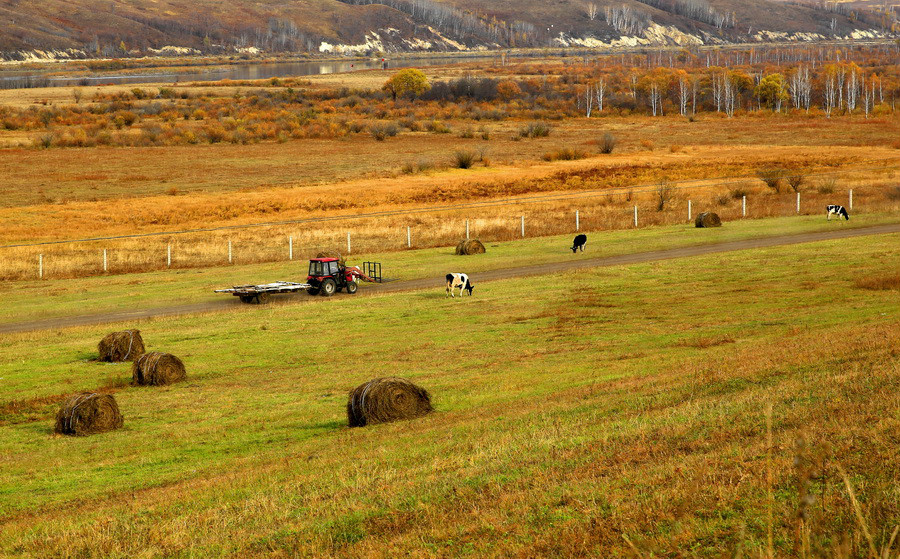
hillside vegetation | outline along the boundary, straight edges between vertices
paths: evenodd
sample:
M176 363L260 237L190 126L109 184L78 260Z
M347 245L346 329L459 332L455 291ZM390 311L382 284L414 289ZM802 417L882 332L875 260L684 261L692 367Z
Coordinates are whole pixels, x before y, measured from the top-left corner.
M860 9L825 10L799 4L772 3L766 0L624 0L564 1L552 3L514 0L310 0L293 2L234 0L228 2L172 0L103 0L5 0L0 3L0 51L10 58L73 57L113 57L161 54L171 55L268 51L373 53L412 50L457 50L476 47L503 48L577 45L592 46L599 41L613 43L630 36L623 44L690 44L799 38L848 37L859 31L891 32L894 17Z

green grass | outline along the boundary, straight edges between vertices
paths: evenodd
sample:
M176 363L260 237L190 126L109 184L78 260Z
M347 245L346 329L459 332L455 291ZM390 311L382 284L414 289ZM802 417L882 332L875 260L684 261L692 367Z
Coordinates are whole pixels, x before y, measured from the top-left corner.
M383 262L384 276L396 279L410 279L426 277L442 277L449 272L463 271L471 273L494 269L601 256L610 256L663 249L796 233L868 226L896 221L896 216L877 214L855 214L852 222L828 222L817 216L809 216L736 221L717 229L699 230L690 225L642 228L635 230L590 232L587 252L574 255L568 250L572 235L533 238L512 242L487 242L488 254L462 258L454 255L451 247L379 254L349 255L349 263L373 260ZM305 261L192 269L179 269L157 272L59 280L7 282L1 285L14 294L0 309L0 321L9 323L77 315L162 307L221 299L228 296L212 293L215 289L235 285L283 280L305 281L307 266Z
M847 533L856 551L865 546L835 464L847 468L879 546L900 520L896 491L900 397L896 389L898 329L897 292L856 289L854 280L900 267L899 234L717 255L482 284L476 297L449 301L437 290L355 299L340 296L315 307L289 305L149 321L141 327L150 350L170 351L184 358L190 379L167 388L122 387L115 395L127 419L123 430L83 439L50 434L55 405L36 403L28 412L0 411L0 553L19 556L149 557L310 556L365 557L430 556L622 556L630 553L623 534L645 555L716 557L762 549L765 539L765 408L773 404L777 553L791 554L797 494L793 443L801 434L827 461L823 476L812 481L818 499L809 513L814 545L829 549ZM0 351L0 405L126 382L129 366L88 361L107 326L6 336ZM344 428L346 393L372 377L397 374L408 377L432 391L437 412L420 420L354 430ZM548 239L519 244L525 253Z

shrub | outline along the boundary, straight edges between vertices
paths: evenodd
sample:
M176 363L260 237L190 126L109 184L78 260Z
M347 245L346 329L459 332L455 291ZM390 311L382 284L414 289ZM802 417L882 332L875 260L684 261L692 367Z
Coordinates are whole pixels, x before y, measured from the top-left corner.
M729 190L729 194L730 198L738 200L744 197L749 195L749 189L745 186L739 186Z
M598 143L600 153L605 154L611 154L614 150L616 146L617 141L614 135L610 133L605 133Z
M399 132L399 127L394 123L387 123L383 124L375 124L370 126L369 129L372 136L378 141L383 141L388 137L395 137Z
M455 166L462 169L468 169L472 167L475 161L477 156L475 152L465 150L455 152L454 158Z
M817 192L821 194L830 194L834 193L836 186L836 179L832 177L829 177L822 180L817 189Z
M653 141L648 139L644 139L646 140L641 140L640 144L643 148L648 150L651 151L655 148L655 145Z
M488 129L484 127L480 127L479 129L479 133L482 140L490 140L491 135L489 130Z
M418 122L415 118L403 118L398 121L399 125L411 131L415 132L420 130L420 126Z
M886 191L886 196L889 200L896 201L900 201L900 186L894 186Z
M471 139L475 137L475 133L471 126L468 126L462 130L459 135L460 138L469 139Z
M762 169L757 171L757 175L762 182L776 193L780 192L781 184L786 175L785 171L781 169Z
M431 132L440 134L449 133L451 130L447 125L442 122L437 120L433 120L426 125L427 130Z
M578 160L587 157L587 153L581 150L570 148L563 148L553 152L548 152L543 155L543 160L550 162L550 161L565 160Z
M659 213L664 210L665 206L675 195L675 188L669 181L664 180L656 187L655 191L657 199L657 205L656 209Z
M795 192L799 192L801 187L805 181L806 176L795 172L794 174L789 175L786 179L789 185Z
M552 128L549 124L538 121L536 122L532 122L520 129L519 136L523 138L537 138L549 136Z

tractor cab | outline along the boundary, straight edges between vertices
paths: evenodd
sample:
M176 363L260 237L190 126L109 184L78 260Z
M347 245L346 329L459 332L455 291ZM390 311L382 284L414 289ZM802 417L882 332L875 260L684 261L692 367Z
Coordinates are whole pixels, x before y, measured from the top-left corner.
M356 279L353 275L348 275L346 268L337 258L316 258L310 260L307 282L310 286L307 290L309 294L314 295L320 294L324 296L331 296L336 292L346 288L347 292L351 294L356 293L358 286Z

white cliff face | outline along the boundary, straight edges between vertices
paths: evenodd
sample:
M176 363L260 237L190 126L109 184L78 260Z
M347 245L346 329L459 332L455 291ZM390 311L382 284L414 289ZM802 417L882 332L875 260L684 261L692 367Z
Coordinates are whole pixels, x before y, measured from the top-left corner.
M563 47L574 46L590 48L614 48L648 46L675 45L680 46L701 45L705 43L702 37L682 32L673 26L663 26L652 22L641 36L624 36L608 41L603 41L593 37L576 37L561 33L553 40L555 44Z
M319 53L349 55L364 54L368 52L389 52L435 50L450 50L463 51L470 50L467 46L446 37L431 27L427 27L430 37L404 37L398 29L392 28L385 28L366 33L364 42L356 44L333 44L323 41L318 48ZM481 50L479 47L473 50Z

